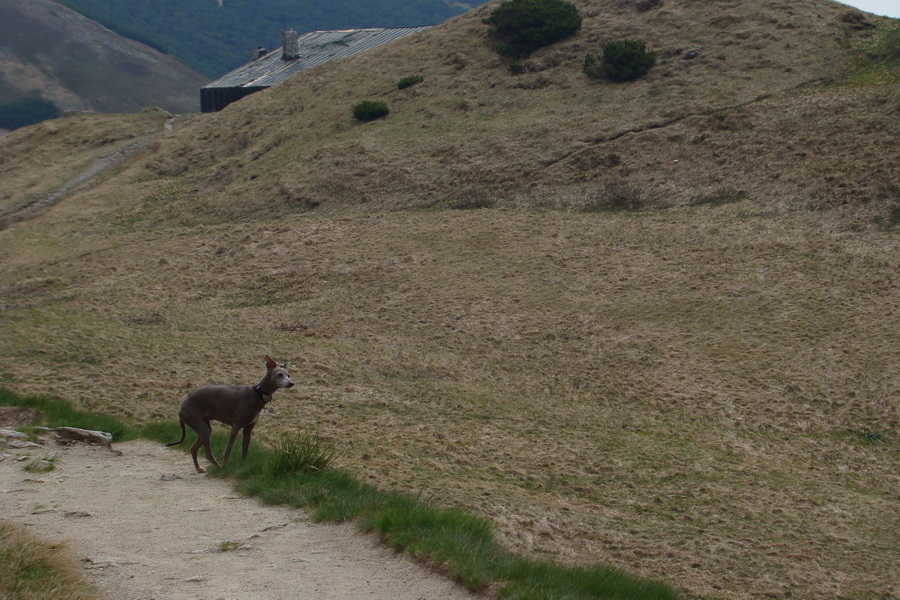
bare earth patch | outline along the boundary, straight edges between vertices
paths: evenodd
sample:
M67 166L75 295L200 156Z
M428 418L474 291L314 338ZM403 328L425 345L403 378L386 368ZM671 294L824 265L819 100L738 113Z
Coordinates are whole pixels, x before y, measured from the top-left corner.
M122 457L94 445L47 446L15 451L16 455L59 456L54 471L33 475L22 470L23 461L8 452L0 455L0 517L26 525L35 536L53 542L66 541L73 554L80 560L88 580L98 588L103 598L128 599L268 598L273 600L301 598L340 599L460 599L473 597L452 582L377 544L373 537L358 533L352 525L321 525L308 522L303 512L283 507L268 507L233 493L229 483L193 473L189 457L145 440L116 445Z

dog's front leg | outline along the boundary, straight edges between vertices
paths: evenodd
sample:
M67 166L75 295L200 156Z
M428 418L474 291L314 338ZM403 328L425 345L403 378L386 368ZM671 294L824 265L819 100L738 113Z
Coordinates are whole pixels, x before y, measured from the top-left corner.
M232 427L224 453L223 458L223 466L227 466L232 447L237 435L240 430L240 426L237 424Z
M256 422L254 422L244 427L242 435L242 459L246 459L248 452L250 441L252 431L255 426Z

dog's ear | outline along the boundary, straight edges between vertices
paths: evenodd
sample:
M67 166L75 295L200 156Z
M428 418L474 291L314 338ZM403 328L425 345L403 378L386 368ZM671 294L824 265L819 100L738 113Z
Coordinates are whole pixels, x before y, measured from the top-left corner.
M267 369L271 370L277 367L277 365L273 359L267 354L266 354L264 358L264 359L266 363Z

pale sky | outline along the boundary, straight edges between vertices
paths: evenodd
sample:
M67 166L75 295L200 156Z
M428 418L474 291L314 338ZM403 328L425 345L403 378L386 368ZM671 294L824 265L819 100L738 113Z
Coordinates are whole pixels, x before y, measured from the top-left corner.
M864 11L872 13L896 18L900 18L900 0L840 0L841 3L852 6Z

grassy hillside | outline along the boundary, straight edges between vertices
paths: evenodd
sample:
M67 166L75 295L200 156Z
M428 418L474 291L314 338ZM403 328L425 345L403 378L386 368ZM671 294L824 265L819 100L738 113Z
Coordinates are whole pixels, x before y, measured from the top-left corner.
M287 28L293 28L300 32L324 30L374 27L412 27L437 24L485 1L461 2L442 0L342 0L327 2L284 0L227 0L223 1L147 0L114 1L106 0L61 0L64 4L97 21L124 36L141 41L176 58L213 79L249 61L250 51L261 45L270 49L280 44L280 32Z
M900 91L895 21L867 18L874 27L856 29L843 6L822 0L797 2L669 0L644 13L618 0L577 2L586 22L578 35L532 55L519 76L484 43L487 6L395 44L311 71L214 113L179 122L126 165L89 183L57 205L1 232L0 367L4 385L22 392L48 391L90 407L143 420L173 419L183 393L208 381L251 383L260 377L264 352L292 363L296 387L278 398L257 429L263 439L283 430L317 430L344 451L342 462L381 486L411 490L488 515L514 549L566 563L606 563L671 583L695 598L886 598L900 594L896 572L900 451L899 237ZM0 140L5 179L63 181L67 174L11 157L62 149L60 135L75 136L98 117L79 117L28 128ZM584 54L622 37L644 40L659 53L657 66L638 82L620 85L590 80L580 72ZM363 98L387 101L392 111L386 118L363 125L351 117L351 106ZM397 91L399 78L423 74L423 83Z
M232 218L262 210L286 212L354 206L365 210L432 207L489 198L500 204L583 208L602 202L607 192L630 188L657 205L686 205L730 189L759 200L811 208L847 202L869 205L868 218L896 197L893 156L873 150L891 144L895 111L893 86L864 90L839 78L850 68L861 69L860 77L896 79L896 57L876 67L855 65L864 48L875 49L891 27L885 19L881 29L853 30L842 18L847 8L827 3L759 5L755 3L718 2L714 12L695 2L669 3L646 13L612 2L584 5L585 27L572 39L538 52L525 62L526 75L512 75L506 63L484 43L486 7L412 39L321 70L312 70L237 107L203 121L154 155L145 167L160 175L181 175L203 187L166 204L182 216ZM644 79L625 85L593 81L580 72L585 53L598 51L607 40L627 38L650 41L660 55L657 66ZM351 106L361 99L385 100L392 109L388 119L360 126L351 116ZM422 74L424 83L399 91L396 82L411 74ZM866 152L865 170L842 157ZM863 138L857 130L859 119L876 122ZM247 199L239 204L227 200L237 191Z

